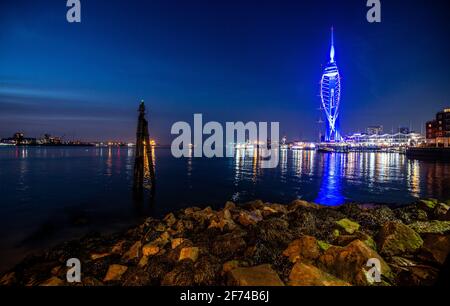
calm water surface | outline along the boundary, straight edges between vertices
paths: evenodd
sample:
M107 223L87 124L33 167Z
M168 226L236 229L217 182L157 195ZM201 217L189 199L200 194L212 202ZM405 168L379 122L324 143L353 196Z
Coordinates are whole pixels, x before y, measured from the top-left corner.
M219 207L228 200L243 202L257 198L272 202L287 203L297 198L301 198L329 205L338 205L349 201L400 204L412 203L418 197L450 198L450 163L411 161L403 155L387 153L324 154L311 151L280 151L280 165L274 169L260 169L257 157L239 151L235 158L211 159L176 159L171 156L169 149L156 149L156 163L157 186L154 202L136 200L131 192L134 150L130 148L69 148L9 147L0 149L0 270L10 267L28 253L64 240L78 237L90 230L110 232L135 224L147 215L161 216L165 213L191 205Z

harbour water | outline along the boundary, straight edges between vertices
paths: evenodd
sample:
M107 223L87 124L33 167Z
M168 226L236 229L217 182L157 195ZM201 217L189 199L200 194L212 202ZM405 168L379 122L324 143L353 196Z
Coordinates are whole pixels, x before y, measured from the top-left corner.
M169 149L155 149L156 187L153 200L137 200L132 191L134 148L56 147L6 147L0 149L0 271L8 268L29 253L68 239L76 238L90 231L112 232L135 224L147 216L162 217L165 213L189 206L211 206L217 209L227 201L244 202L257 199L278 203L286 203L299 198L327 205L339 205L345 202L386 203L393 205L402 205L414 202L418 198L428 197L450 199L450 163L412 160L403 155L395 153L364 153L352 152L347 154L323 153L312 151L280 151L280 163L276 169L260 169L257 155L243 150L236 151L236 158L205 159L193 158L174 159Z

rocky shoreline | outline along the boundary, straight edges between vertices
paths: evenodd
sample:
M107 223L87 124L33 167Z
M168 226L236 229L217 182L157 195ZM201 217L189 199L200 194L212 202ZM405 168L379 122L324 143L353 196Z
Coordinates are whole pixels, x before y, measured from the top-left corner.
M450 202L442 203L433 199L427 199L406 207L390 208L386 205L368 205L348 204L338 207L327 207L300 200L296 200L288 205L265 203L259 200L240 205L228 202L222 210L215 211L209 207L202 209L193 207L169 214L162 220L149 218L141 225L117 234L106 236L92 234L78 240L68 242L36 255L30 256L10 271L0 276L0 284L6 286L100 286L104 285L121 286L165 285L174 286L215 285L281 286L285 285L302 286L346 286L353 285L410 286L433 285L448 282L448 256L450 249ZM81 263L81 283L66 283L67 268L66 263L69 258L78 258ZM381 266L381 282L373 282L369 274L368 260L376 258Z

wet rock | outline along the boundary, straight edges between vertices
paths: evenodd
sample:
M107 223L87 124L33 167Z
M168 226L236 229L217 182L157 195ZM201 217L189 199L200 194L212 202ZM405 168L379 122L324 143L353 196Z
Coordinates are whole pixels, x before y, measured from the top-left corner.
M65 284L64 281L57 277L54 276L41 283L40 286L63 286Z
M187 248L182 248L180 252L179 261L186 260L184 259L189 259L193 261L194 262L196 262L199 255L199 248L197 247L185 247Z
M283 286L284 284L279 277L277 273L273 270L269 264L259 265L260 266L250 267L246 268L242 267L231 270L228 274L228 285L243 286Z
M258 239L262 241L267 242L269 246L274 247L286 247L292 239L292 235L289 230L289 223L285 220L281 218L269 218L271 219L264 220L258 223L258 226L254 229L256 230L255 234Z
M178 247L180 245L187 240L184 238L174 238L176 239L172 239L171 244L171 248L174 249Z
M177 221L177 220L174 214L172 213L170 213L166 215L163 220L167 225L168 227L172 227Z
M306 264L300 261L294 265L294 266L289 276L289 280L288 285L293 286L350 286L349 283L339 279L334 276L323 271L311 265Z
M154 285L159 285L161 281L166 274L172 270L172 266L169 260L166 258L162 256L155 256L157 257L152 257L152 260L148 262L147 271L149 274L151 278L151 284Z
M237 232L231 232L233 233L228 233L224 235L217 237L217 240L212 243L211 252L215 255L220 257L226 260L234 256L237 256L244 251L246 247L246 243L241 233Z
M424 265L415 265L401 271L397 276L397 282L403 285L416 286L431 286L435 284L439 276L439 271L435 268L430 266Z
M443 221L433 220L431 221L421 221L415 222L409 225L409 227L415 231L420 234L443 234L450 233L450 221Z
M232 218L230 211L228 209L224 209L218 213L215 218L212 219L208 228L218 228L222 231L230 231L234 230L237 226Z
M359 230L360 226L359 224L346 218L336 221L336 224L343 230L349 234L352 234Z
M0 285L3 286L10 286L15 284L17 280L15 272L9 272L2 276L0 280Z
M289 258L292 263L294 263L298 260L314 260L318 258L321 254L321 252L318 244L316 238L309 236L303 236L297 239L290 243L286 250L284 250L283 255Z
M127 262L128 261L134 261L140 258L141 254L142 243L140 241L136 241L131 247L122 257L123 260Z
M411 206L403 207L402 207L395 210L396 217L404 223L407 224L413 223L415 221L424 221L428 220L428 217L427 212L421 209L416 205Z
M333 244L340 246L345 246L355 240L360 240L366 244L368 246L374 250L377 251L377 246L375 242L371 236L362 232L356 232L355 234L351 235L336 235L335 239L333 240Z
M445 221L446 220L446 216L449 211L449 207L450 208L448 205L442 203L438 203L435 207L433 211L433 214L436 219Z
M424 236L424 243L420 251L419 259L420 258L425 261L439 264L443 266L450 252L450 235L430 234Z
M188 260L184 260L179 264L171 271L165 275L163 279L161 284L164 286L190 286L194 285L194 266L192 261Z
M105 285L103 283L94 277L88 276L83 278L82 277L82 282L83 286L94 287L101 286Z
M239 215L238 221L241 225L245 226L254 225L256 224L263 219L263 218L260 211L259 210L255 210L250 212L245 211L241 211Z
M398 222L387 222L381 229L378 236L378 248L381 254L387 256L392 256L404 254L411 254L413 253L422 246L423 242L422 238L416 232L406 225L402 223Z
M320 256L319 261L325 270L343 280L358 285L370 285L370 281L367 276L366 271L366 265L369 259L375 258L379 260L381 265L381 275L388 279L392 279L392 274L391 270L387 264L373 249L369 248L366 244L359 240L355 240L345 247L331 246L324 254Z
M142 269L136 268L131 268L127 270L126 274L124 274L123 279L122 285L125 286L144 286L149 285L151 281L150 274L146 271Z
M142 268L148 265L149 257L150 256L142 256L140 260L139 261L138 265L141 269Z
M239 260L232 260L225 262L222 266L222 274L225 274L232 270L237 268L240 267L247 267L248 265L247 263Z
M154 243L150 243L145 245L142 247L142 252L143 256L152 256L158 254L159 250L160 252L160 247Z
M111 281L119 281L124 273L128 270L128 267L126 266L121 265L117 264L112 264L114 265L109 266L108 270L104 279L103 280L104 282Z
M110 255L110 253L93 253L92 255L91 253L91 258L92 260L96 260L106 257Z
M118 242L112 247L111 251L112 253L122 255L124 251L125 240L124 242L123 240Z
M313 212L307 211L298 210L289 214L289 228L293 230L296 236L304 234L305 235L315 236L318 233L317 226L316 216Z
M225 204L224 209L227 210L232 210L236 209L236 207L235 203L231 202L232 201L227 201Z
M264 202L261 200L253 200L255 201L251 201L244 204L244 207L249 209L247 210L250 210L263 209L264 205Z
M288 205L288 210L290 211L294 211L298 209L299 208L318 209L322 207L321 206L317 204L309 202L302 200L299 199L295 200Z
M178 233L183 233L187 231L191 231L194 229L194 225L192 221L191 220L187 220L181 219L176 222L175 228Z
M211 286L217 284L217 279L220 273L221 267L220 263L218 260L208 256L203 256L195 263L194 270L194 281L196 285Z
M432 212L438 203L438 200L436 199L421 199L418 204L420 208L428 212Z

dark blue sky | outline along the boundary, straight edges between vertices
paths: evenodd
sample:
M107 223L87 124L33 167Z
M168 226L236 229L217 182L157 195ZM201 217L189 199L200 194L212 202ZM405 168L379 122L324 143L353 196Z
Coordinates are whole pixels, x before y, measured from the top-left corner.
M450 105L450 10L447 1L416 1L382 0L382 24L369 24L366 20L366 0L326 1L309 0L287 1L214 0L210 1L180 0L142 1L82 0L82 24L67 24L65 1L2 0L0 4L0 137L5 137L20 129L30 136L39 136L47 132L72 138L92 140L134 140L138 101L144 98L150 111L151 133L162 143L170 143L170 126L177 120L192 121L193 112L203 113L205 121L280 121L281 132L291 139L315 139L318 134L319 83L322 65L328 61L330 26L335 26L336 58L343 77L341 123L344 134L364 129L368 125L382 124L388 130L410 125L417 130L440 109Z

